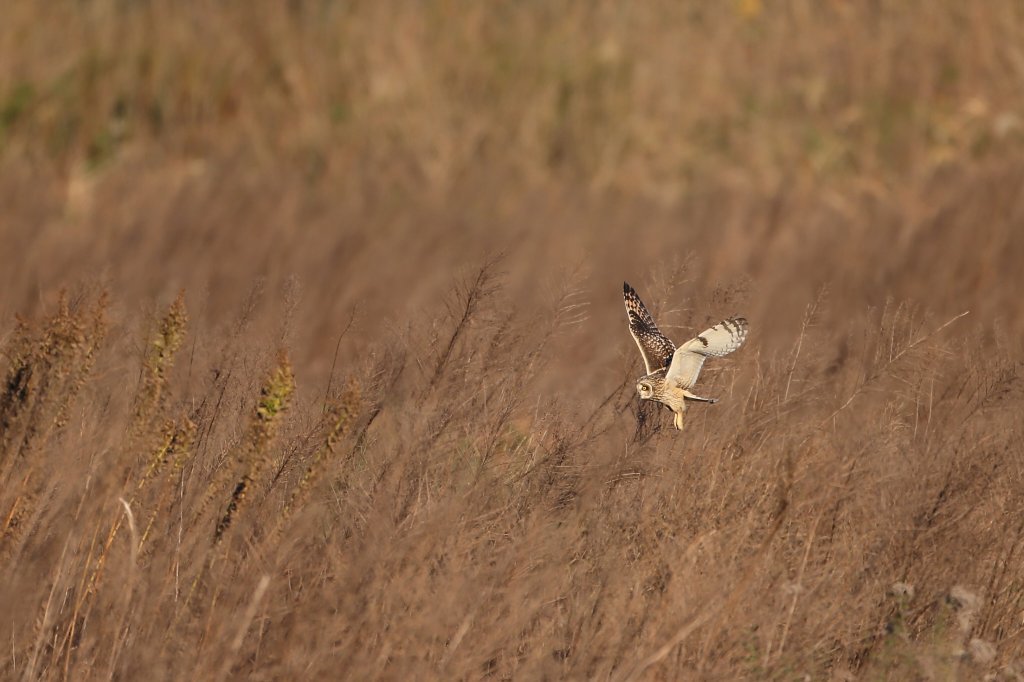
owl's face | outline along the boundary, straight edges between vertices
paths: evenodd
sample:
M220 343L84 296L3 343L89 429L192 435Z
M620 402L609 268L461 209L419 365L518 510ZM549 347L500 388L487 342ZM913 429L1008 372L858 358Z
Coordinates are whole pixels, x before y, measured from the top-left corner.
M654 388L652 382L648 380L642 380L636 384L637 391L641 399L648 400L652 399L654 396Z

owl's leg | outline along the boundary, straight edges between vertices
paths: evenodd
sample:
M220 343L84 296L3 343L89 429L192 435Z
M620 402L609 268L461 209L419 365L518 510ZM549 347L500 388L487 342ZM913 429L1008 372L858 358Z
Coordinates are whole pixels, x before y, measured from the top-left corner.
M681 410L679 411L674 411L674 425L677 430L682 431L684 427L683 411Z
M697 396L688 392L689 391L684 391L683 394L685 400L689 400L694 401L710 403L715 403L719 400L715 398L708 398Z

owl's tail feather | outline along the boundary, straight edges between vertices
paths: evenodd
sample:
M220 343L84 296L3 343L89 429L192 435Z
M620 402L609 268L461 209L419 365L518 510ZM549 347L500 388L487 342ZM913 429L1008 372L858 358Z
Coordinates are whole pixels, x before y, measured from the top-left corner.
M688 392L684 392L684 399L688 400L709 403L715 403L719 400L715 398L708 398L697 396Z

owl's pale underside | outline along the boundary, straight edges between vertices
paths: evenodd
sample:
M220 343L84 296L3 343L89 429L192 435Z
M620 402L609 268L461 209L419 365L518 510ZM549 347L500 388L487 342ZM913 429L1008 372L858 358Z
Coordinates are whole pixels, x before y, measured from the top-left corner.
M738 349L746 339L748 328L747 320L741 317L728 318L706 330L677 348L658 328L646 307L631 286L624 282L624 299L630 331L641 352L647 373L637 381L636 388L641 399L656 401L668 407L674 414L674 426L682 431L686 400L713 403L718 399L701 397L689 392L697 380L706 358L724 356Z

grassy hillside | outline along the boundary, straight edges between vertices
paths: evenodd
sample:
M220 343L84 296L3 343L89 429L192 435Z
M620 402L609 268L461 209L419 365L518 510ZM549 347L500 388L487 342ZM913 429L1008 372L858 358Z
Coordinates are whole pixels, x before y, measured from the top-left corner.
M1022 679L1024 500L1024 306L1024 7L1014 2L630 2L115 2L14 3L0 22L0 585L3 678L16 679L806 679ZM693 407L681 435L666 412L638 404L634 384L643 371L621 305L621 280L630 280L677 342L732 313L747 316L752 334L739 353L707 365L698 391L722 401Z

